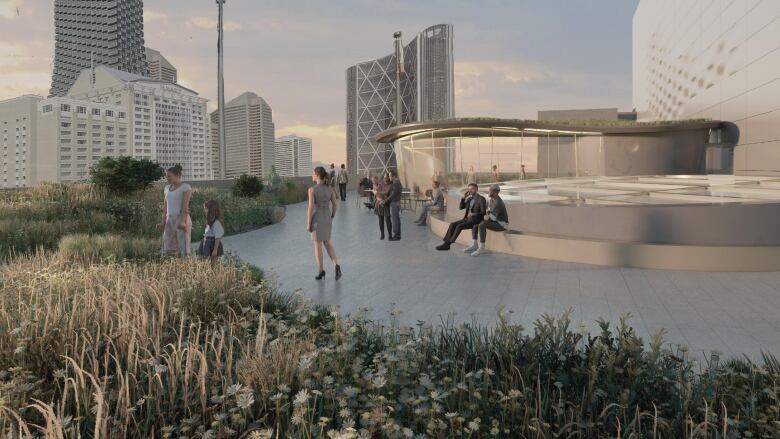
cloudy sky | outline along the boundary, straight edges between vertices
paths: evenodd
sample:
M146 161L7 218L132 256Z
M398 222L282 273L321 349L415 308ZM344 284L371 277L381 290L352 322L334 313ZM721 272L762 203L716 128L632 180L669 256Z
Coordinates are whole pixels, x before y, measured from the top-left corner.
M455 88L455 115L535 118L538 109L605 107L631 108L631 20L638 0L226 0L226 95L228 100L247 90L263 96L273 108L277 136L294 133L314 138L314 160L341 163L345 155L345 69L352 64L391 53L393 31L401 30L406 41L431 24L448 23L454 24ZM145 0L145 36L147 45L160 51L178 68L180 82L212 100L216 101L216 6L214 0ZM0 100L29 93L47 95L50 84L53 44L53 0L0 0Z

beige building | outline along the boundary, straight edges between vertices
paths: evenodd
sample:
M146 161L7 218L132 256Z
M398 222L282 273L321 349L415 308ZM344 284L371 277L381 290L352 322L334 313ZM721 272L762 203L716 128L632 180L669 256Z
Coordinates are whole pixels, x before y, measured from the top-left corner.
M35 162L37 157L35 153L36 131L35 116L37 109L37 103L43 99L39 96L25 95L16 98L0 101L0 168L0 188L7 188L24 187L34 184L36 180L35 172L37 168Z
M96 103L61 97L45 99L39 96L27 95L0 102L0 124L2 128L2 173L0 177L0 188L29 187L42 182L76 182L88 179L90 167L103 157L129 155L129 123L126 109L120 106Z
M171 83L177 83L177 70L159 51L146 47L146 58L148 69L148 76L149 78L163 81Z
M263 98L252 92L246 92L225 104L226 170L226 179L235 178L243 174L247 174L264 177L268 175L275 162L275 131L272 115L272 109ZM211 124L213 144L213 166L215 174L219 168L219 137L218 133L219 129L218 112L211 112Z
M128 154L134 157L151 159L166 167L176 164L182 164L185 180L207 180L212 178L211 149L209 124L206 107L207 99L199 97L197 93L182 86L121 71L105 66L99 66L93 70L88 69L82 72L71 89L68 95L73 98L119 106L126 109L131 130L128 145Z
M311 176L313 172L312 163L312 139L294 135L287 135L276 139L275 150L275 167L278 174L283 177L302 177Z

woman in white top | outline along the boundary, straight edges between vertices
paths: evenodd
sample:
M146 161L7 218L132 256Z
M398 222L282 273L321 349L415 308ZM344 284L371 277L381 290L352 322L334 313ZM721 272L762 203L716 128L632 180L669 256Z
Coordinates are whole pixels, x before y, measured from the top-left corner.
M157 225L158 230L163 230L163 250L165 254L176 256L186 256L190 254L191 242L191 219L189 213L189 204L192 192L190 185L182 181L182 165L176 165L167 169L166 174L167 184L164 190L163 222Z
M210 258L213 263L223 254L221 240L225 234L224 225L224 219L222 211L218 201L214 200L209 200L204 205L204 212L206 219L206 225L203 239L201 243L199 252L201 256Z

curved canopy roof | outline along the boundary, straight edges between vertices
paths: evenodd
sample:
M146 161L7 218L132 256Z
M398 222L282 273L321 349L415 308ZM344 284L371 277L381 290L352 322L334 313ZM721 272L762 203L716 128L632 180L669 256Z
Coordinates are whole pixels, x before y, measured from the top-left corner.
M600 135L641 134L716 128L720 126L722 122L704 119L652 122L639 122L616 120L591 120L549 121L491 118L455 118L409 123L390 128L377 134L374 139L380 143L391 143L400 138L423 133L429 134L435 138L443 138L465 136L490 136L501 137L563 135Z

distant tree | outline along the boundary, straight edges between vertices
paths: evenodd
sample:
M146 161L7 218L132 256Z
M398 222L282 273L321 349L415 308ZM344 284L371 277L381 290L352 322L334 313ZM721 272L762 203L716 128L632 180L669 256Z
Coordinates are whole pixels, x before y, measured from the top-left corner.
M137 159L126 156L115 158L106 156L90 168L90 181L97 186L102 187L114 193L130 193L147 188L154 182L159 180L165 175L161 166L157 163L147 159Z
M282 179L277 172L275 168L275 166L272 166L267 178L268 185L273 188L277 188L281 183Z
M234 181L232 188L232 192L235 196L244 197L256 197L262 193L264 186L260 178L250 175L244 174Z

